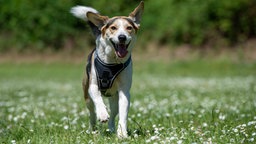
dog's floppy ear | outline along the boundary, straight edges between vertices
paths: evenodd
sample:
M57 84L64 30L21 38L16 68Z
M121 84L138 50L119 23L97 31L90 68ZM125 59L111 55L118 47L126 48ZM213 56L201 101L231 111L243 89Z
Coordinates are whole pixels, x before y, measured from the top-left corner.
M96 13L90 12L88 12L87 15L88 20L100 29L103 27L101 26L104 26L109 18L106 16L102 16Z
M139 5L135 8L133 12L130 13L129 17L139 26L140 25L141 17L143 13L144 9L144 3L142 0Z

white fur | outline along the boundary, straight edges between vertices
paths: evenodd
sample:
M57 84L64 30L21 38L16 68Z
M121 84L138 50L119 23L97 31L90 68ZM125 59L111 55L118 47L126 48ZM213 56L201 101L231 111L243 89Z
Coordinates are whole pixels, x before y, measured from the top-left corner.
M91 101L87 105L94 105L94 108L91 108L90 116L92 128L95 124L95 118L101 122L108 122L108 127L111 132L115 132L115 118L118 113L119 115L119 119L117 129L117 133L118 137L123 138L128 137L127 130L127 124L128 114L130 103L130 90L132 82L132 61L117 77L114 82L112 87L105 92L113 96L109 97L110 111L110 116L108 113L107 108L103 101L103 98L99 89L94 64L92 64L91 75L91 79L88 90ZM98 56L103 62L108 64L112 63L124 63L131 56L131 52L133 47L136 40L136 35L131 35L125 31L125 23L121 20L117 20L118 25L118 31L113 35L109 35L105 37L99 36L96 40L96 52ZM127 36L127 43L131 42L128 48L127 47L128 53L124 58L119 58L115 53L113 46L109 40L112 39L116 43L118 43L118 35L122 35L120 34Z
M93 61L92 62L89 81L86 81L89 83L88 88L89 97L84 97L89 100L87 100L87 106L89 110L90 114L90 123L92 128L94 129L96 124L96 120L103 122L108 122L108 126L110 131L115 132L115 118L117 114L119 114L119 118L117 130L117 134L119 138L124 138L128 137L127 128L127 124L128 114L130 103L130 90L132 82L132 60L128 65L116 78L111 88L109 88L105 93L112 96L109 97L110 109L110 116L108 113L107 108L103 101L103 97L99 88L97 78L96 72ZM97 55L104 63L111 64L117 64L126 62L131 55L132 49L136 40L136 33L129 33L127 30L127 22L121 18L116 20L117 31L113 34L107 28L105 36L99 35L96 39L96 50L93 55L93 56ZM118 44L119 42L118 36L125 35L126 39L125 44L129 44L129 47L127 49L128 53L123 57L119 57L116 53L114 48L112 42ZM89 11L95 13L99 13L94 9L89 7L81 6L77 6L72 8L70 12L75 16L79 18L87 21L89 19L85 16ZM131 17L133 19L139 22L144 7L144 3L142 1L139 6L132 12L135 18ZM87 89L83 91L87 94ZM139 25L139 23L134 23L135 25Z
M113 36L110 35L110 39L112 39L113 42L118 43L119 43L118 36L121 35L125 35L127 39L126 42L127 45L132 39L133 38L126 30L125 24L129 22L126 21L121 19L120 19L116 20L116 21L118 28L118 29L115 35L111 35ZM128 51L131 51L129 48Z
M107 108L103 101L103 98L97 84L97 80L94 65L92 65L91 76L91 82L89 88L89 94L92 101L91 100L89 105L94 105L94 108L91 113L90 118L92 121L91 125L95 125L95 116L98 121L103 122L107 122L108 120L108 127L111 132L115 132L115 118L119 113L119 119L118 123L117 132L118 137L123 138L124 138L128 137L127 130L127 122L128 114L130 103L130 90L132 82L132 63L130 63L125 70L121 72L115 81L110 90L109 88L106 92L112 95L109 99L110 116L108 113Z
M131 54L133 48L136 41L136 35L130 35L125 29L125 23L127 23L127 22L121 19L116 20L116 22L118 25L118 29L115 35L107 35L105 38L101 36L96 39L96 46L98 54L98 55L103 62L106 63L110 64L111 63L123 63L126 61L127 61ZM118 36L120 35L125 35L127 39L125 43L127 44L130 43L129 47L127 48L128 54L123 58L119 58L117 55L116 57L115 51L112 44L111 45L110 39L115 43L119 43ZM106 31L108 31L107 29Z
M102 96L98 86L98 84L94 64L92 64L91 75L91 79L89 87L89 94L92 101L90 105L94 105L93 115L90 116L92 119L96 117L100 122L104 122L108 121L108 127L110 131L115 132L115 118L118 113L119 115L119 119L118 123L117 132L118 137L123 138L128 137L127 130L127 122L128 114L130 103L130 90L132 82L132 61L118 76L115 80L112 87L105 92L113 96L109 98L110 110L110 115L108 114L106 105L104 104ZM120 21L118 22L120 25L117 34L105 38L101 36L96 39L96 52L100 59L105 63L123 63L128 60L131 55L132 48L136 40L136 35L132 36L127 33L124 28L124 23ZM117 42L118 42L118 38L117 38L119 34L123 34L127 36L127 41L131 41L131 43L127 49L129 53L123 58L119 58L115 53L115 51L112 45L109 41L110 38ZM90 124L94 125L94 122Z
M84 6L76 6L71 8L70 13L71 13L76 17L83 20L88 21L87 16L86 17L87 12L99 13L98 12L98 11L93 8Z

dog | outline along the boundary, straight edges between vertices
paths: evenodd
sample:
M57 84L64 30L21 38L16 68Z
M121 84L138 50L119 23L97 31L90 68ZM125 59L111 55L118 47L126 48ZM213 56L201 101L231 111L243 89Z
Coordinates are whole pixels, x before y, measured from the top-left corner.
M96 48L89 54L86 67L86 72L83 81L83 88L85 101L90 114L90 125L92 130L96 130L96 122L97 120L102 123L108 122L108 127L111 132L115 132L115 118L118 113L119 117L117 132L117 136L121 138L128 138L127 127L128 112L130 105L130 90L132 82L132 66L131 53L135 43L137 31L139 30L141 19L144 9L144 3L142 0L139 5L127 16L116 16L111 18L101 15L98 11L93 8L84 6L76 6L71 8L71 12L74 16L87 21L96 39ZM107 108L103 100L104 96L109 98L110 116L108 113Z

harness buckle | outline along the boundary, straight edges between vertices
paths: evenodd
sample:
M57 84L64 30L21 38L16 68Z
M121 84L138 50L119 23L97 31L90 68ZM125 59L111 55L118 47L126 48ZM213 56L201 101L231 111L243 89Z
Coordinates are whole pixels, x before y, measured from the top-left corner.
M105 88L109 86L110 82L110 80L105 79L101 79L100 81L103 89L104 88Z

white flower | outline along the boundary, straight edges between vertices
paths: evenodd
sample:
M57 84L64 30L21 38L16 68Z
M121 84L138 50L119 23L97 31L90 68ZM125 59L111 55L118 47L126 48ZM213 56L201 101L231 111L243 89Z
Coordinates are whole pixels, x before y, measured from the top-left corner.
M64 127L65 130L69 129L69 127L70 126L66 125Z
M24 111L21 116L22 119L24 119L27 115L26 111L25 113Z
M182 140L178 140L177 143L178 144L182 144Z
M248 121L248 126L256 124L256 121L250 121L249 123Z
M159 139L159 136L155 135L156 136L152 136L150 139L151 141Z
M11 140L11 142L12 144L16 144L16 141L15 140Z
M80 126L83 128L85 128L86 127L84 123Z
M96 130L91 132L93 134L97 134L99 132Z
M134 134L134 138L138 138L140 136L138 134Z
M209 125L207 123L203 123L203 127L207 127Z
M220 120L225 120L226 118L226 116L222 114L220 114L219 117Z
M238 131L238 129L233 129L233 130L236 134Z
M17 116L12 119L16 122L17 122L19 118L19 116L18 118Z
M171 116L169 115L171 114L167 113L165 115L167 118Z
M63 121L68 121L69 119L69 118L65 116L60 120Z
M254 138L250 138L249 141L252 142L254 141Z
M176 138L172 136L172 137L169 138L170 141L171 139L171 141L176 139Z

